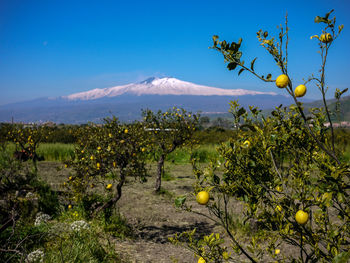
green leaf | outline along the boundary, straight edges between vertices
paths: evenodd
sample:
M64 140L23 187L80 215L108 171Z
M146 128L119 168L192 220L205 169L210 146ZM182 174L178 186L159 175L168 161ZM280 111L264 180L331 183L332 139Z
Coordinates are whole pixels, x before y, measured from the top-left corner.
M254 64L257 58L258 57L254 58L252 62L251 63L251 70L254 71Z
M331 11L326 14L324 18L328 20L329 16L334 10L333 8Z
M268 36L268 32L266 30L263 34L264 37L266 38Z
M230 62L227 66L228 69L230 70L234 70L237 66L238 64L235 62Z
M249 124L244 124L239 127L242 129L243 129L247 128L254 132L255 130L256 132L256 129L253 125Z
M314 22L317 23L323 22L324 23L328 23L329 20L325 18L318 16L316 16Z
M246 109L245 111L244 107L242 107L238 110L237 114L237 118L239 118L241 116L245 113L246 113Z
M343 252L334 257L333 261L331 262L336 263L347 263L350 258L350 253L349 251L347 252Z
M238 76L246 69L242 68L241 68L238 73Z
M238 62L240 58L241 58L242 54L243 53L239 51L235 54L235 58Z
M180 207L185 203L186 199L186 197L184 196L179 196L181 197L177 197L175 200L175 205L176 207Z
M344 89L343 91L341 91L340 95L341 95L348 91L348 88Z
M216 184L220 184L220 178L216 175L214 173L213 178L213 182Z

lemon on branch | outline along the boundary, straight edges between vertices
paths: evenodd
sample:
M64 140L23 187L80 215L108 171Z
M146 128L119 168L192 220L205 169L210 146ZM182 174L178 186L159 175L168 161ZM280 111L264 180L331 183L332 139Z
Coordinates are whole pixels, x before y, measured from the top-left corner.
M289 77L287 75L283 74L279 76L278 76L275 82L277 87L280 88L286 88L289 82Z
M296 97L303 97L306 93L307 90L305 85L301 84L302 85L297 86L295 89L294 93Z
M296 214L295 216L296 222L302 225L306 224L307 220L308 222L308 217L309 217L308 213L303 211L304 210L299 210Z
M209 193L206 191L201 191L197 194L196 198L197 202L202 205L206 205L208 203L209 199Z

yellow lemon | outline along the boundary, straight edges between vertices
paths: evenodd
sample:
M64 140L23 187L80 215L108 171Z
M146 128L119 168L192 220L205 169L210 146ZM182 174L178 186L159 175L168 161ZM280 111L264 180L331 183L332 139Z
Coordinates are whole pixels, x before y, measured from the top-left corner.
M98 170L99 168L100 170L100 163L98 163L96 165Z
M126 135L128 133L128 129L125 129L124 132Z
M199 258L197 263L206 263L206 261L201 257Z
M146 152L144 151L147 149L143 148L141 150L142 152Z
M276 207L276 211L277 209L280 213L282 211L282 207L279 205L277 205Z
M67 179L72 180L72 176L71 176Z
M116 162L114 160L113 165L113 167L116 167Z
M109 135L110 139L112 136L112 134L110 132Z
M206 191L201 191L197 194L196 198L197 202L202 205L206 205L208 203L209 199L209 193Z
M71 209L72 207L72 205L68 205L68 209Z
M282 191L282 188L279 186L277 186L276 189L279 193L280 192Z
M333 39L332 35L329 33L324 33L326 34L322 34L319 39L320 39L320 41L324 43L328 43L332 41Z
M287 75L283 74L279 76L278 76L275 82L277 87L279 88L283 88L287 87L288 83L289 83L289 79Z
M108 190L112 188L112 184L108 184L106 187L107 191Z
M306 224L307 220L308 222L308 217L309 217L308 213L303 211L304 210L300 210L296 213L295 218L297 222L298 223L302 225Z
M275 249L275 253L276 255L280 254L280 249Z
M294 93L296 97L303 97L306 93L307 90L305 85L301 84L302 85L297 86L295 89Z

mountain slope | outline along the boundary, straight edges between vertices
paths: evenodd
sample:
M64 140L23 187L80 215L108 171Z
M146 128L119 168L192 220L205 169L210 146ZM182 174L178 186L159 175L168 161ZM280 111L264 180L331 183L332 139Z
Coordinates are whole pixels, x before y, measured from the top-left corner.
M196 112L200 111L204 114L208 114L227 113L229 108L229 102L233 100L239 100L239 103L243 106L253 105L263 109L275 107L281 104L288 105L292 103L291 98L273 93L267 93L244 90L229 90L203 86L171 78L152 78L142 82L109 88L103 89L97 89L55 98L44 98L18 103L16 103L0 106L0 122L10 122L13 116L15 122L41 122L50 121L58 123L85 123L89 121L96 122L100 122L103 118L114 115L123 121L133 121L140 118L142 109L150 109L154 111L160 110L164 111L174 106L178 107L182 107L189 111Z
M270 92L262 92L239 89L235 89L231 90L227 89L223 89L199 85L174 78L157 78L153 77L139 83L133 83L125 85L102 89L96 89L69 95L61 98L72 100L88 100L97 99L105 97L116 97L124 94L135 95L183 95L206 96L211 96L215 95L222 96L233 96L256 95L266 94L271 95L277 95L276 93Z

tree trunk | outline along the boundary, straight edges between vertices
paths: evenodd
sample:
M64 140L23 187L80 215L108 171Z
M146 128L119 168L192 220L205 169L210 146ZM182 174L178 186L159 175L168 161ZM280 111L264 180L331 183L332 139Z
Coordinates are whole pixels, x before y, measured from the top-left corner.
M95 212L92 214L96 215L102 210L112 207L113 205L117 203L117 201L121 198L122 192L122 187L125 182L125 175L123 170L121 170L120 175L120 180L116 187L117 192L115 196L111 199L102 205L96 208Z
M163 153L160 157L160 159L158 161L157 174L155 187L155 191L158 192L160 191L161 185L161 178L163 173L164 165L165 156Z

